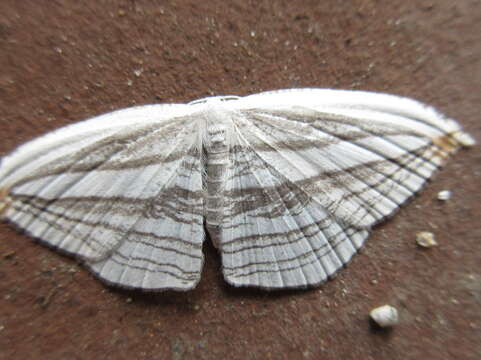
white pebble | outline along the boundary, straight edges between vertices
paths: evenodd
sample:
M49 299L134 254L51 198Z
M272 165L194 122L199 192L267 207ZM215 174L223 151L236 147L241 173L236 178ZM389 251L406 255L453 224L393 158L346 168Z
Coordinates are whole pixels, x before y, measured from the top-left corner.
M373 321L381 327L390 327L395 325L399 322L399 318L397 309L389 305L384 305L374 309L370 312L370 316Z
M452 195L451 191L447 190L442 190L444 191L440 191L437 196L437 199L441 201L445 201L450 200Z
M416 234L416 243L420 246L426 248L428 248L433 247L438 245L436 241L433 233L424 231Z

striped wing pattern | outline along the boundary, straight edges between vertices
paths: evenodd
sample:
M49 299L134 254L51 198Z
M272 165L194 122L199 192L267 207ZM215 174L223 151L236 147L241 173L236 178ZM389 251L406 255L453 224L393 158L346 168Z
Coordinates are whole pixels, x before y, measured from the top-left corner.
M366 230L352 227L331 215L324 207L315 201L297 184L288 180L272 166L268 164L252 149L244 148L243 151L234 152L226 193L231 205L224 222L220 242L224 276L228 282L235 286L255 286L269 289L302 287L315 285L324 281L350 260L352 256L362 245L368 234Z
M421 188L452 152L463 146L473 145L474 141L456 122L413 100L376 93L314 89L298 89L263 93L244 97L209 98L186 104L140 106L107 114L53 132L28 143L2 159L0 166L0 215L43 243L79 258L98 277L109 284L149 290L189 290L198 284L203 263L202 245L205 234L204 222L222 257L224 279L234 286L253 286L266 289L299 288L317 285L331 277L346 264L363 244L373 226L392 214ZM208 221L207 210L214 214L216 221Z
M111 252L110 256L106 257L99 261L88 261L87 264L96 275L110 283L135 288L141 288L145 290L168 289L187 290L195 287L199 280L203 263L202 244L204 240L202 182L200 167L200 157L195 153L185 157L178 167L174 176L153 196L144 200L138 209L138 213L132 226L124 232L122 240ZM131 201L125 210L125 215L131 216L129 209L135 201Z
M190 289L199 281L203 258L201 246L204 239L202 185L200 156L190 142L195 128L189 118L179 118L174 121L156 121L154 116L153 120L134 126L114 126L101 133L89 131L89 124L78 129L68 142L60 143L56 138L51 140L52 148L36 157L26 158L25 163L12 169L5 179L15 183L9 193L9 204L4 216L26 232L50 246L78 257L99 277L106 282L130 288L157 289L161 288ZM137 117L144 118L149 116L142 107L136 111L126 110L131 121ZM28 175L17 175L28 169ZM97 119L97 124L110 119ZM20 149L20 156L29 149ZM64 139L63 134L59 134L58 139ZM43 166L35 166L38 160ZM63 132L68 133L69 126Z
M418 192L435 171L439 168L450 153L456 150L459 144L454 139L446 144L441 139L451 136L436 124L416 116L372 108L354 109L337 104L335 108L298 107L294 104L279 103L272 109L253 108L246 110L236 120L241 151L234 151L226 196L232 201L232 211L227 214L220 241L224 274L228 282L236 286L256 286L269 289L306 287L315 285L325 280L347 263L362 245L371 227L391 215L408 199Z
M448 153L432 143L430 139L407 128L393 127L386 124L382 130L371 129L358 119L345 117L331 117L322 113L313 112L304 117L297 113L286 112L278 114L266 113L250 113L247 118L250 124L243 129L243 136L262 160L276 169L280 175L291 180L313 199L336 217L354 226L370 227L392 213L407 199L420 189L425 182L440 165Z

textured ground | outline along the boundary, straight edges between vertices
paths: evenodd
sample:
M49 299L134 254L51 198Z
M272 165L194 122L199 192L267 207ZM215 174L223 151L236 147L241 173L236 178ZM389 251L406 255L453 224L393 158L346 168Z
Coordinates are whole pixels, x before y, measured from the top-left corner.
M317 1L184 0L168 6L153 0L124 1L24 0L1 0L0 11L0 156L7 153L23 142L62 125L133 104L184 101L215 94L242 95L269 89L299 87L329 87L374 90L406 95L428 102L460 121L476 138L481 139L480 113L481 95L481 0ZM211 359L225 357L232 359L295 359L481 359L481 274L480 265L481 155L479 147L457 154L425 190L390 221L376 229L361 254L336 279L315 290L270 293L235 289L225 284L219 271L220 259L210 244L205 244L206 264L198 289L187 293L146 294L116 290L103 286L73 260L52 252L1 223L0 228L0 359L81 359L96 358L135 359ZM371 308L386 303L394 305L400 310L401 324L390 332L372 330L366 317ZM427 251L419 250L413 241L416 231L434 231L440 246ZM435 200L438 190L451 189L455 197L445 204Z

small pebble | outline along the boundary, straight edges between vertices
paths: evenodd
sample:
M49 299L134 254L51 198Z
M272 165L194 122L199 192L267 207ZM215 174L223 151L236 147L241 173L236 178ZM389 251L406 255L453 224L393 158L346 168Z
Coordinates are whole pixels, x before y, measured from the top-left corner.
M399 323L399 318L397 309L389 305L384 305L373 309L370 313L370 317L375 323L381 327L390 327L395 325Z
M416 243L420 246L426 248L428 248L433 247L438 245L436 241L433 233L424 231L416 234Z
M440 191L437 196L437 199L441 201L445 201L450 200L452 195L451 191L447 190L442 190L444 191Z

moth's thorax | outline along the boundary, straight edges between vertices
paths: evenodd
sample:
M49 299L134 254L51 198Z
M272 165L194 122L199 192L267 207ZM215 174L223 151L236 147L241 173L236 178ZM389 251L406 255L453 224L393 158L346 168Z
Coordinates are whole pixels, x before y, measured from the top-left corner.
M202 121L201 129L202 135L202 145L207 153L217 153L227 151L230 144L232 132L233 120L232 122L233 112L225 104L215 98L214 100L209 100L204 106L204 110L201 115Z

